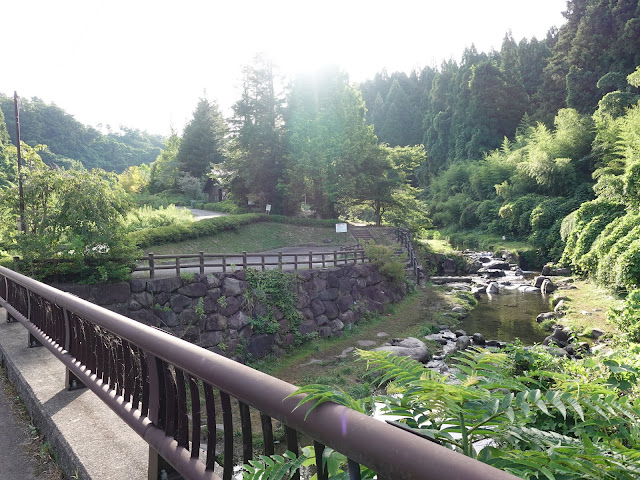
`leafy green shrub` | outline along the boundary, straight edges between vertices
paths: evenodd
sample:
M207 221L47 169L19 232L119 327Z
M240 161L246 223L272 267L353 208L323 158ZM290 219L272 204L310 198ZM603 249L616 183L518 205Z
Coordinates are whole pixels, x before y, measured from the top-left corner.
M633 341L640 342L640 289L636 289L629 292L628 296L620 307L611 307L607 314L607 320L616 325L620 331L628 334Z
M156 194L142 193L138 193L132 196L132 199L135 204L142 206L146 205L153 208L166 207L170 205L188 205L190 201L181 194L167 191Z
M547 261L547 258L541 253L539 249L532 249L528 250L517 251L517 254L520 259L520 265L523 269L530 270L534 270L541 269Z
M612 288L620 288L624 289L624 284L617 284L616 272L620 271L618 267L621 258L629 248L632 243L640 237L640 224L630 230L626 235L619 237L606 254L602 256L597 266L596 275L597 281Z
M614 271L614 282L613 287L617 289L632 289L640 287L640 238L635 238L622 253L617 260Z
M130 211L125 218L124 227L127 232L137 231L147 228L154 228L171 225L188 224L193 221L193 216L189 210L182 208L178 208L172 204L166 207L161 206L156 208L146 205Z
M494 221L498 219L498 214L501 204L500 200L494 199L496 200L485 200L477 204L475 211L476 216L481 225L487 225Z
M507 233L518 236L528 235L531 231L531 217L533 210L547 198L537 194L529 194L521 197L512 202L504 204L499 211L499 216L507 221L508 230Z
M110 245L99 245L92 247L86 246L82 237L77 237L63 250L54 251L50 249L36 247L42 242L33 242L22 246L23 256L19 261L13 263L11 267L24 274L41 281L86 284L108 283L128 280L140 254L138 249L124 240Z
M569 265L578 270L581 268L577 263L582 256L587 253L591 245L601 231L612 221L616 218L625 214L626 206L623 204L606 200L594 200L594 201L583 203L577 210L573 212L564 219L562 224L561 231L566 242L566 246L560 261L561 264Z
M404 264L399 258L395 256L392 249L386 246L371 244L364 244L364 250L365 256L371 260L371 262L379 266L380 273L382 274L393 283L397 285L403 285L405 282L405 277Z

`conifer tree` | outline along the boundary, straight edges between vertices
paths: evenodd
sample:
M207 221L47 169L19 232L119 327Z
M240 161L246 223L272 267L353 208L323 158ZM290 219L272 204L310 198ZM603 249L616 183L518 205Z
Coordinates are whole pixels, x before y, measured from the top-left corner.
M216 102L211 102L205 98L201 98L194 112L192 120L185 127L182 141L179 148L177 158L181 171L188 173L195 177L201 177L209 171L210 165L222 163L226 159L225 137L226 125Z

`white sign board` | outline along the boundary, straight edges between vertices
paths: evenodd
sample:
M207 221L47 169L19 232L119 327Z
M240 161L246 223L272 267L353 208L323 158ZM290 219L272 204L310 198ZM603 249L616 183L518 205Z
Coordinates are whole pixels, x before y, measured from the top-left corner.
M266 212L270 212L271 210L271 204L266 204Z
M337 223L336 226L336 233L346 233L347 231L347 223Z

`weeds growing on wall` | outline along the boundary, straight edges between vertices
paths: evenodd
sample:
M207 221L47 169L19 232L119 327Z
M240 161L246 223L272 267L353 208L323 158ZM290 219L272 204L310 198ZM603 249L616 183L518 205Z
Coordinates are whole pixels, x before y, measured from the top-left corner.
M276 333L280 326L274 312L279 311L289 323L292 331L303 321L300 313L296 308L297 300L296 275L276 269L263 271L248 269L246 273L246 279L249 286L245 295L252 315L250 322L255 333Z

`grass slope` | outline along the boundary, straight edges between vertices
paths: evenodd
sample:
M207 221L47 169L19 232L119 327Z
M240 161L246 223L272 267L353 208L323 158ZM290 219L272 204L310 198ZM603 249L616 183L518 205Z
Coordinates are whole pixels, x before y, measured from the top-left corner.
M335 228L302 226L278 223L257 223L244 226L234 231L221 232L213 236L204 237L173 243L152 246L145 249L145 253L152 252L156 254L187 254L200 252L225 254L240 253L244 251L251 252L258 252L292 246L310 245L334 246L338 249L340 245L356 243L352 236L348 235L345 242L345 233L337 234ZM324 239L330 239L331 243L324 243Z

